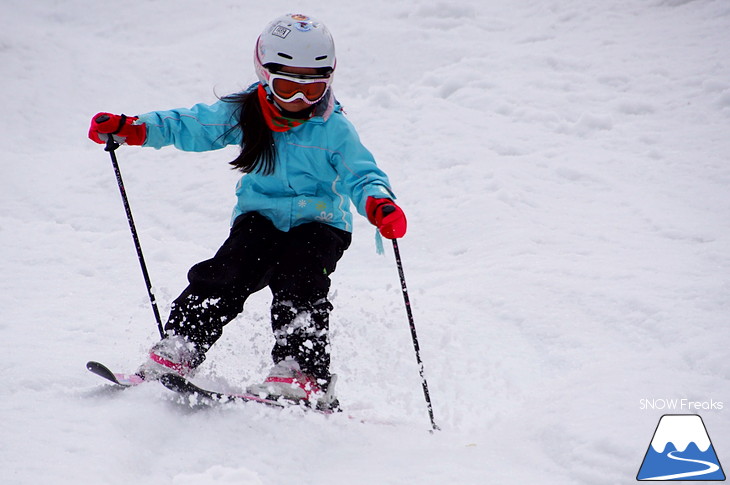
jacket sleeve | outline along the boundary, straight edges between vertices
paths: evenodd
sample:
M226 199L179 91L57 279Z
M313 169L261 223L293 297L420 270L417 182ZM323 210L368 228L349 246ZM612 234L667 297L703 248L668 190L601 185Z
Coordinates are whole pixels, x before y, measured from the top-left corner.
M378 198L389 198L395 200L395 196L391 189L388 177L377 165L372 154L361 142L355 129L349 121L340 114L338 124L333 134L336 141L332 157L333 164L358 212L362 215L367 216L365 209L367 198L371 196Z
M145 123L147 128L147 136L143 146L158 148L173 145L180 150L198 152L214 150L233 144L241 144L241 132L237 125L237 104L219 101L211 105L197 104L190 108L182 108L163 111L155 111L140 115L138 123Z

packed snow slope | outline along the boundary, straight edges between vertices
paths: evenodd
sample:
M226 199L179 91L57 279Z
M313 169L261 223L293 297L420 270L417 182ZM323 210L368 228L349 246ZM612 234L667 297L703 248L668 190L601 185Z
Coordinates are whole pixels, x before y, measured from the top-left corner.
M545 484L632 484L660 416L668 412L701 414L722 464L730 464L730 7L726 0L580 0L342 1L263 2L170 0L115 2L3 0L0 4L0 60L3 115L0 119L0 371L0 467L5 484ZM389 174L410 225L400 247L436 419L443 431L431 435L392 250L376 255L372 227L358 217L354 242L333 276L333 370L340 375L339 395L349 414L329 418L250 405L191 408L157 383L119 392L84 370L86 360L100 360L118 370L133 371L158 336L107 152L85 138L89 120L98 110L132 114L191 105L239 90L255 80L250 60L255 39L270 18L297 10L322 18L336 37L339 63L334 88L363 140ZM226 237L237 174L227 167L237 148L201 154L123 146L117 153L162 314L185 285L188 266L211 256ZM269 293L256 294L202 366L197 382L235 390L266 375L271 338L268 328ZM657 409L664 399L686 399L678 409Z

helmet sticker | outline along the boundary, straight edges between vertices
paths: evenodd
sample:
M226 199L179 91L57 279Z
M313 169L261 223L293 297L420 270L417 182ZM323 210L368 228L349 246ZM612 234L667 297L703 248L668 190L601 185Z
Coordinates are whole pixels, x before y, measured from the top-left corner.
M312 30L313 26L314 25L310 22L297 22L297 23L293 25L300 31L305 32Z
M306 15L302 14L290 14L290 18L295 21L293 25L296 29L302 32L306 32L310 31L318 25L313 22L311 18Z
M292 31L282 25L276 25L273 29L271 33L273 35L279 37L283 39L287 37L287 35Z

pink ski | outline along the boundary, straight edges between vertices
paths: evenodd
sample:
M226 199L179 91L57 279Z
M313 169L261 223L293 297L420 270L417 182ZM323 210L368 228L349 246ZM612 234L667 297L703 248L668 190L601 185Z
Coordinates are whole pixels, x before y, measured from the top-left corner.
M117 373L113 372L103 364L93 361L88 361L85 367L91 372L120 386L127 387L134 386L144 382L144 379L140 376L136 374L131 374Z

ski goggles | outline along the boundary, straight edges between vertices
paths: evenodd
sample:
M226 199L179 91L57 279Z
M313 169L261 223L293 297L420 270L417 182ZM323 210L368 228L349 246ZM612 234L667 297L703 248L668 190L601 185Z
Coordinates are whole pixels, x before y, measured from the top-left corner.
M318 74L309 75L307 74L295 74L269 71L269 76L268 83L273 94L279 99L284 102L290 102L300 99L304 101L308 104L314 104L320 100L325 94L330 85L332 79L331 74L322 75Z

